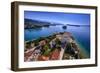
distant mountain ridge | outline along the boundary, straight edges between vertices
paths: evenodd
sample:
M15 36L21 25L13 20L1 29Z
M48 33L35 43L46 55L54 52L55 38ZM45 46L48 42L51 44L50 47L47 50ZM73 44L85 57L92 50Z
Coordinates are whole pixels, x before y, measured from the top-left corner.
M24 20L24 24L25 28L33 28L46 27L58 25L63 25L59 23L55 23L51 22L53 23L49 22L37 20L34 20L25 18Z
M90 25L76 25L70 24L66 24L67 26L71 26L82 27L90 27Z
M65 24L53 22L42 21L38 20L29 19L25 18L24 21L24 27L25 29L36 28L47 27L51 26L62 25L67 27L68 26L81 27L90 27L90 25L79 25L69 24Z

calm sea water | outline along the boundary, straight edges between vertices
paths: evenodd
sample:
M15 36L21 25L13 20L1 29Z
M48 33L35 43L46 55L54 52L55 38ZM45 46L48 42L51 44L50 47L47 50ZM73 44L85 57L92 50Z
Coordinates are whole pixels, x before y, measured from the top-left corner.
M89 57L90 53L90 27L82 27L68 26L67 29L63 29L62 26L63 25L59 25L57 26L43 27L42 28L32 29L25 29L24 33L24 37L25 41L33 40L39 38L40 37L44 37L54 34L52 33L62 32L66 31L72 33L72 34L78 43L83 47L84 47L84 51L85 49L88 54Z

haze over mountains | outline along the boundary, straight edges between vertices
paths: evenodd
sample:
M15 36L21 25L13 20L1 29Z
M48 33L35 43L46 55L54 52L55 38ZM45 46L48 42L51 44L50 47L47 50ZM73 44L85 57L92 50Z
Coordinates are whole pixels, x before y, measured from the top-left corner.
M52 23L50 22L42 21L38 20L34 20L25 18L24 21L25 28L30 28L43 27L47 27L52 26L61 25L63 24L58 23L54 23L53 21Z
M80 25L68 24L63 24L55 22L50 22L44 21L36 20L25 18L24 21L24 28L26 29L33 28L37 28L46 27L60 25L68 26L81 27L81 26L84 27L89 27L91 25Z

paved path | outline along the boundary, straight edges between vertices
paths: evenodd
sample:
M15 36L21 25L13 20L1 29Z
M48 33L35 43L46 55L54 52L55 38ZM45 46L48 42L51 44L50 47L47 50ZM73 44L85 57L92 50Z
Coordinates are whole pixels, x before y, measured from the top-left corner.
M60 60L62 60L64 52L64 50L65 49L61 48L60 56Z

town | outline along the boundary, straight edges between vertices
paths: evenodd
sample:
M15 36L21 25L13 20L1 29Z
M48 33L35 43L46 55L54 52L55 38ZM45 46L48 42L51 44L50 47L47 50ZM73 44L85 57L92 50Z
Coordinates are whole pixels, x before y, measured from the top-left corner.
M81 59L82 57L80 51L80 49L76 41L75 40L75 39L71 33L69 32L59 32L61 33L56 33L50 36L46 37L42 37L38 39L31 41L25 41L25 45L24 56L24 60L25 62L36 61L41 61L56 60L64 60Z

